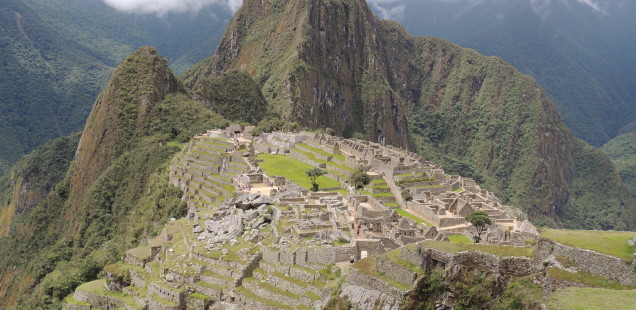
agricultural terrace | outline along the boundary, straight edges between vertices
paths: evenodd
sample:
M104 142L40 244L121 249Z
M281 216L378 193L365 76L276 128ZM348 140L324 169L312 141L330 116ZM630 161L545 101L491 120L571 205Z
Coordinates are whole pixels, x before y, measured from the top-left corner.
M636 236L636 232L600 231L578 230L567 230L547 229L541 233L541 237L555 241L565 245L591 250L619 258L627 262L631 262L633 258L633 254L636 250L635 246L629 246L628 241Z

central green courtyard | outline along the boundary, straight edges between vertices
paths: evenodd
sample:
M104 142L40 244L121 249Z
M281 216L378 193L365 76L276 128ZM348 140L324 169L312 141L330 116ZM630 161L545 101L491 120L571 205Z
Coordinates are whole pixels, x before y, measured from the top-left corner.
M263 161L258 164L266 174L270 176L282 176L298 184L305 189L311 189L311 184L310 180L306 174L306 171L315 167L292 158L283 155L263 154L258 154L257 159ZM319 185L319 189L328 188L341 188L341 183L325 175L318 178L316 183Z

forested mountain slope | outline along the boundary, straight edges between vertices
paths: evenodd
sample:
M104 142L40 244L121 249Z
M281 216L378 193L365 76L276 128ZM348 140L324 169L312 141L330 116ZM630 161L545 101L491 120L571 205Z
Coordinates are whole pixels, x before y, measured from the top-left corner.
M21 160L8 175L0 180L0 249L0 304L7 307L16 306L21 309L32 309L38 306L46 308L60 308L60 299L81 282L95 277L104 264L117 259L122 251L157 233L163 222L173 216L179 216L185 211L180 190L168 185L166 163L179 149L178 145L204 129L227 126L228 122L187 96L183 87L168 68L166 59L158 55L156 49L145 47L131 55L115 70L110 81L96 102L80 139L76 135L54 141Z
M538 0L489 0L476 2L467 0L450 1L430 0L412 1L408 0L382 1L369 0L382 17L397 20L410 32L417 35L429 35L443 38L466 47L474 48L482 54L499 56L522 72L533 76L546 91L563 116L566 123L576 136L598 147L617 136L623 127L636 120L636 92L632 86L636 81L636 56L628 51L636 49L636 23L632 16L636 11L636 3L631 1L611 0L586 1L572 0L552 1Z
M0 175L23 155L48 140L81 130L95 97L105 84L113 68L127 55L142 45L155 45L168 57L176 71L183 71L209 55L225 27L230 13L226 6L218 5L205 8L196 13L169 13L163 16L126 14L119 12L98 0L67 0L59 1L37 0L5 0L0 5L0 117Z

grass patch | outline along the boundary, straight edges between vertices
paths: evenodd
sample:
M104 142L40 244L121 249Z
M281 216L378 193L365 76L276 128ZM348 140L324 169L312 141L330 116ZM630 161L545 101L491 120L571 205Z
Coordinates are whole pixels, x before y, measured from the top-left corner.
M400 251L401 250L397 249L392 251L387 252L384 256L386 258L394 264L408 270L416 273L420 275L424 274L424 271L418 266L410 262L401 259L400 256Z
M479 244L470 243L472 244L455 243L427 240L420 243L421 248L428 248L437 249L454 254L463 251L480 251L492 254L499 257L512 256L521 256L532 257L534 253L534 247L521 247L503 246Z
M271 176L282 176L298 184L305 189L311 189L311 183L306 174L306 171L315 167L292 158L283 155L259 154L257 158L263 161L259 163L259 165L265 173ZM337 181L325 176L322 176L318 178L317 182L320 188L328 188L339 187L342 185Z
M448 235L447 237L449 238L450 242L457 243L469 244L474 243L468 237L463 234L459 234L461 235Z
M460 193L464 191L465 190L461 187L456 188L458 189L453 190L453 192L458 193Z
M150 246L141 246L143 247L139 247L128 250L126 253L131 255L141 260L146 260L150 258L152 253L151 254L151 250Z
M380 193L372 194L373 197L394 197L392 193L391 192L387 192L385 193Z
M548 298L547 303L549 309L592 310L621 309L626 309L633 306L636 299L636 290L614 290L598 288L576 288L572 287L557 291Z
M361 272L368 275L376 278L400 290L405 291L410 291L413 287L398 282L390 278L383 274L376 271L376 257L368 257L361 260L356 261L351 267Z
M165 144L169 147L177 147L181 150L183 149L184 145L185 144L178 141L170 141Z
M405 210L401 208L397 208L395 209L399 216L406 217L415 221L418 223L423 223L429 226L435 226L425 220L417 216L412 214Z
M309 284L304 281L285 275L279 272L272 272L271 275L275 276L284 280L288 282L293 283L302 287L307 287Z
M624 290L635 289L636 287L625 285L618 282L609 280L603 277L597 276L586 272L580 271L576 273L572 273L562 269L556 268L550 268L548 271L548 276L551 278L560 280L564 281L575 282L583 284L587 286L617 290Z
M260 286L272 292L277 294L295 299L300 299L300 296L294 293L285 290L271 284L266 281L263 281L258 283Z
M105 283L105 279L101 279L94 281L85 283L76 288L77 290L91 293L98 294L111 297L121 300L128 305L135 309L139 308L136 305L135 297L121 292L114 292L104 289L106 288Z
M154 294L149 295L150 298L160 303L161 304L173 307L173 306L177 306L177 304L175 302L165 299Z
M548 229L541 233L542 237L570 246L591 250L619 258L627 262L631 262L635 251L635 247L627 245L627 241L636 236L636 232L597 231L579 230L566 230Z
M210 298L209 296L199 293L196 292L189 295L190 299L191 298L202 300L206 300Z
M331 156L336 159L342 162L346 161L344 155L340 154L333 154L325 151L319 148L313 147L303 143L299 143L298 145L313 152L326 156Z
M72 296L72 294L70 295L64 299L64 302L75 305L84 306L90 307L91 305L91 304L86 302L75 300Z
M384 203L383 205L388 208L397 208L399 207L399 203L395 202L386 202L388 203Z
M224 287L219 285L214 284L201 281L199 281L195 283L195 284L200 286L214 289L219 291L223 290Z

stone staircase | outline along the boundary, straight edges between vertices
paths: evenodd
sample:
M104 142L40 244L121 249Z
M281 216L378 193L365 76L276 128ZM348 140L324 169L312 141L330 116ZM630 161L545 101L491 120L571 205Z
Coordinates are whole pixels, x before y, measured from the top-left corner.
M318 302L328 297L330 290L325 288L328 280L323 274L326 269L321 266L314 266L314 269L302 266L284 264L279 262L275 264L262 260L259 263L259 267L255 269L251 276L244 280L240 289L236 290L239 305L258 305L267 309L315 309Z

